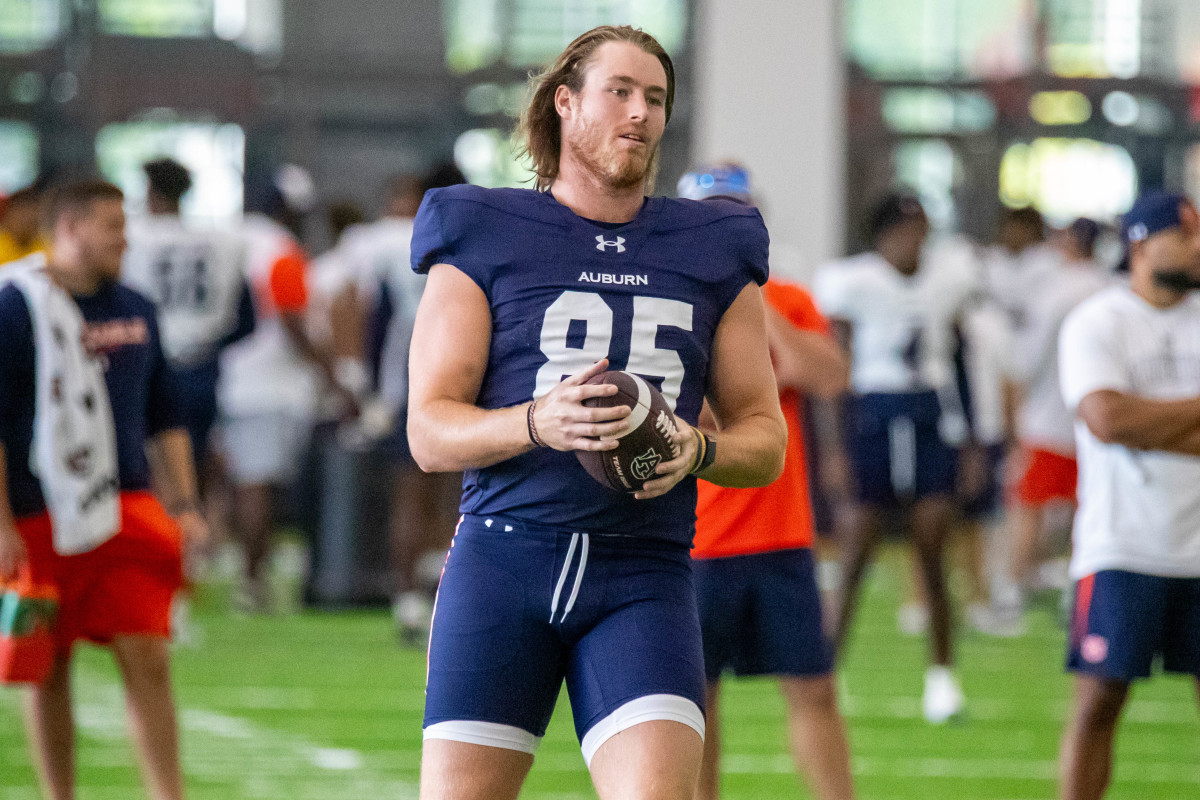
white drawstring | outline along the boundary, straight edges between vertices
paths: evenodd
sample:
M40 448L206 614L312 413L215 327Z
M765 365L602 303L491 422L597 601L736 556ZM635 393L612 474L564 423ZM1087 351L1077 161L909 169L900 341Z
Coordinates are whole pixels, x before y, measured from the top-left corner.
M582 534L582 546L580 554L580 563L576 573L576 577L572 592L559 622L564 622L576 602L586 567L589 547L589 534Z
M553 595L551 613L549 622L553 622L561 594L562 589L564 585L580 535L576 532L572 537L566 556L564 560L564 564Z

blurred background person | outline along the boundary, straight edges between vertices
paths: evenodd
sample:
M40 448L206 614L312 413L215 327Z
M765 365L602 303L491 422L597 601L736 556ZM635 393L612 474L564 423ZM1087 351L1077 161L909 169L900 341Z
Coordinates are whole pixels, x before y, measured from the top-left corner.
M722 488L702 480L698 482L697 527L692 553L703 640L706 678L705 738L698 799L715 800L719 795L719 768L721 749L720 690L723 673L776 676L787 705L787 739L795 765L819 800L850 800L854 795L845 725L838 708L831 644L824 633L814 553L814 525L810 506L801 399L803 393L834 399L848 387L848 363L808 291L801 287L772 277L763 289L767 310L768 340L788 432L784 474L769 487L745 489ZM754 205L749 176L742 166L729 162L694 169L678 181L678 196L694 200L725 200ZM700 425L717 434L711 412L702 413Z
M36 252L45 252L47 248L47 239L41 234L42 216L42 187L38 184L33 184L12 193L0 203L0 265L19 259Z
M199 475L205 475L210 447L209 435L217 418L217 391L220 351L251 334L255 322L253 301L246 275L246 249L242 238L234 232L185 222L181 215L181 201L193 185L191 173L175 159L159 158L142 165L146 180L146 215L130 217L127 226L128 248L124 256L121 281L150 298L156 305L165 354L175 370L181 390L181 399Z
M1057 261L1041 271L1036 282L1027 285L1023 324L1013 350L1020 390L1017 433L1020 449L1011 508L1010 574L1000 604L1004 615L1014 621L1020 618L1025 594L1039 586L1038 569L1045 553L1047 526L1055 507L1066 508L1068 516L1060 515L1069 527L1069 512L1074 507L1078 477L1075 459L1074 415L1065 406L1060 389L1059 335L1064 319L1079 303L1109 285L1110 279L1094 261L1095 244L1101 232L1098 223L1081 217L1056 237Z
M955 510L954 495L957 478L957 449L967 443L969 428L955 378L955 330L971 293L970 282L952 270L922 268L922 251L930 226L921 204L909 195L889 195L877 203L869 224L875 250L821 267L813 285L820 309L831 318L850 357L852 393L845 408L846 444L856 497L840 531L841 580L832 614L835 645L842 651L854 616L860 583L882 533L886 514L904 513L908 538L919 562L924 596L930 610L930 649L922 705L927 721L942 724L964 712L964 698L953 668L953 618L946 576L945 554Z
M452 162L442 162L422 176L400 175L390 182L386 216L364 228L352 243L352 253L364 272L378 281L377 300L370 326L370 360L374 367L377 389L392 419L390 435L382 443L392 468L389 549L394 580L393 620L402 643L423 646L433 611L433 586L420 572L423 555L441 562L453 536L462 485L462 473L425 473L418 468L408 449L407 424L409 346L416 312L426 279L411 270L409 247L412 235L412 220L427 190L466 183L466 178Z
M314 421L321 392L326 385L339 396L346 414L357 412L356 395L337 380L332 358L314 345L308 333L305 312L309 303L309 261L289 226L295 227L311 198L311 185L305 186L305 176L283 171L276 180L259 188L240 232L245 237L247 278L254 293L257 318L254 333L221 352L218 394L223 449L233 489L232 526L244 549L244 573L236 604L246 611L268 612L274 607L268 567L272 538L284 492L296 478Z

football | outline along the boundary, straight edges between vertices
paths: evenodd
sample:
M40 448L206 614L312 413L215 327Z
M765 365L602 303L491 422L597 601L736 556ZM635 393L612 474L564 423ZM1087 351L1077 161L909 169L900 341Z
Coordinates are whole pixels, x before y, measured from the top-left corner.
M648 481L654 478L657 464L677 457L679 450L673 439L676 429L674 416L662 394L642 377L623 371L607 371L588 380L590 384L611 383L618 387L617 393L606 397L589 398L584 404L593 407L608 407L625 405L631 408L631 429L619 439L618 448L602 452L576 451L577 458L591 476L608 488L622 492L636 492Z

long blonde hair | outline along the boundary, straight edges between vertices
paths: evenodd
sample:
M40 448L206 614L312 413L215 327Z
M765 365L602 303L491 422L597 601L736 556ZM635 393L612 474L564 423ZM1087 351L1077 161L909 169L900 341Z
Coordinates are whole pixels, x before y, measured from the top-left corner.
M609 42L628 42L656 57L664 68L667 80L665 104L666 120L670 120L675 92L675 72L669 55L653 36L630 26L599 26L588 31L571 42L549 68L531 77L532 98L520 118L514 136L520 148L518 155L529 158L535 177L535 189L546 192L557 177L561 152L561 121L555 107L555 96L558 86L564 85L576 93L582 90L590 60L600 46ZM651 183L656 172L658 156L656 151L648 171Z

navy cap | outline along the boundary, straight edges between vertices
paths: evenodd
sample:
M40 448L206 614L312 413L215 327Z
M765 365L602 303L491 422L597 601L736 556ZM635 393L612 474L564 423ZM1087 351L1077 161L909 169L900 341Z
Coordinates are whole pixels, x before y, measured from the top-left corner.
M748 171L743 167L731 161L717 164L701 166L682 176L677 185L677 193L680 198L695 200L702 200L718 197L723 197L747 204L754 204L754 200Z
M1130 246L1160 232L1182 226L1184 209L1191 207L1191 203L1184 195L1157 190L1143 195L1137 199L1132 208L1122 217L1121 238L1125 249L1122 261L1117 265L1117 270L1126 271L1130 268Z

